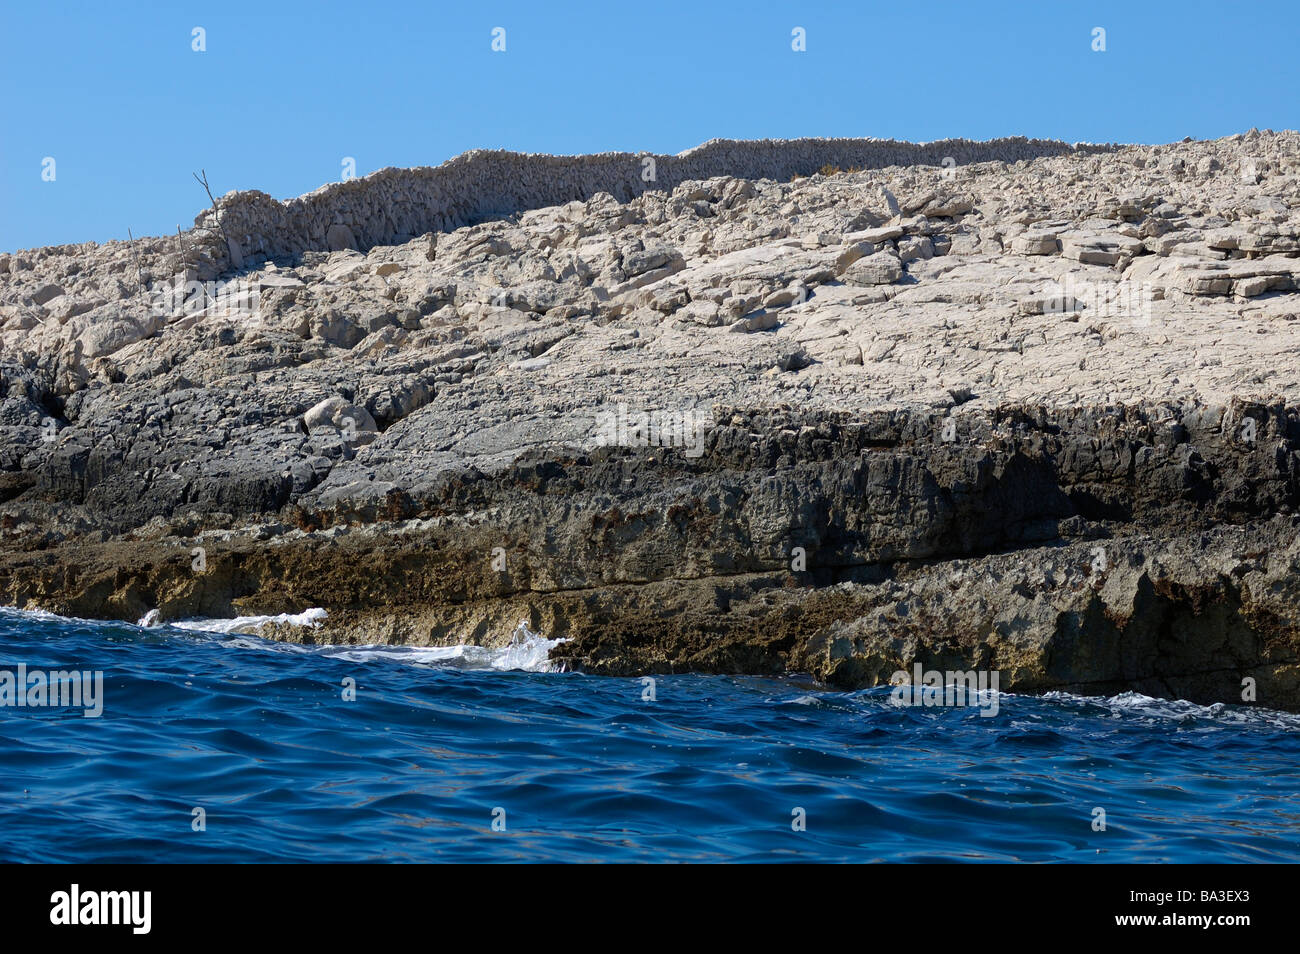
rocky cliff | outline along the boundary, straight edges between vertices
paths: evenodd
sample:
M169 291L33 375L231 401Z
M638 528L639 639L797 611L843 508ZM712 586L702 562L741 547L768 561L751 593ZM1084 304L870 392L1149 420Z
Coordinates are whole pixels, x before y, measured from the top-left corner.
M337 642L503 643L521 618L562 642L555 660L598 673L806 671L840 686L874 685L911 666L1000 669L1003 690L1141 691L1202 701L1240 701L1247 682L1263 705L1300 710L1300 322L1300 135L1252 132L1220 141L1087 148L1029 140L918 145L847 140L709 144L678 156L544 157L475 152L431 170L386 170L281 204L257 192L227 195L183 236L0 254L0 601L89 617L170 618L329 609L322 628L277 635Z

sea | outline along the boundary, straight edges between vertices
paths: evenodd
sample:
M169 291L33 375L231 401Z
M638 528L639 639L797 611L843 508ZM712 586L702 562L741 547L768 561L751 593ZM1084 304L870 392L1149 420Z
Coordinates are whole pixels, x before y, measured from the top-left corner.
M554 670L546 657L554 642L522 625L507 648L334 647L270 642L250 633L265 617L158 624L155 613L138 624L71 619L40 612L0 609L0 860L7 862L1297 862L1300 855L1300 716L1248 705L1202 705L1129 693L1107 696L997 694L995 707L900 705L893 690L834 691L808 679L686 674L618 679ZM311 627L325 611L309 610L277 620Z

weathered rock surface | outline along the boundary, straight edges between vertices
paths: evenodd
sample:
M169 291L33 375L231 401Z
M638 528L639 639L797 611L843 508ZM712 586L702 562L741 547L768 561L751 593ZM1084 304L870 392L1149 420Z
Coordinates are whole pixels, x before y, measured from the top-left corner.
M1027 140L919 145L846 140L710 144L677 157L542 157L473 152L434 170L387 170L280 204L256 192L227 195L186 236L16 251L0 259L0 601L84 616L136 619L156 607L163 618L328 609L331 617L311 638L338 642L505 642L521 617L563 642L554 655L593 672L804 670L840 686L874 685L916 661L935 668L1000 668L1003 690L1141 691L1205 701L1241 701L1243 680L1254 679L1259 704L1300 710L1300 135L1255 132L1211 142L1084 148ZM805 175L825 164L864 171Z

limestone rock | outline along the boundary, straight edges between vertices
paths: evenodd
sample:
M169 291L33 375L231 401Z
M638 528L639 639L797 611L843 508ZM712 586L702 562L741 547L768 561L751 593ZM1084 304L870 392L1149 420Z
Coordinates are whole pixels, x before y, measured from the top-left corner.
M844 271L842 278L848 284L864 286L889 284L897 281L902 277L903 271L899 257L892 252L882 251L856 260Z
M326 234L326 247L332 251L337 251L357 248L357 242L350 228L346 224L337 223L330 226Z
M40 306L66 293L61 286L54 284L45 284L33 291L30 297L33 304Z
M1127 261L1145 249L1141 240L1116 233L1066 232L1060 236L1061 252L1062 256L1087 264L1116 265L1123 261Z
M865 140L717 141L657 161L658 181L645 183L638 154L556 157L478 150L431 169L388 169L281 203L260 192L233 192L199 215L179 254L176 235L8 252L0 264L0 600L74 615L137 618L142 595L166 591L175 616L285 611L286 594L332 610L316 639L421 644L505 640L522 614L556 637L569 664L594 672L803 670L839 686L871 686L903 656L1004 667L1004 691L1142 691L1231 703L1250 674L1264 704L1300 710L1300 548L1296 543L1300 496L1300 134L1253 134L1258 182L1242 181L1240 139L1144 146L1081 146L1025 139L916 145ZM178 553L213 542L202 587ZM496 546L509 546L509 574L490 569ZM169 291L203 293L167 308Z
M366 409L352 404L341 397L335 396L321 401L308 410L303 416L303 421L309 433L314 434L324 431L341 432L349 431L357 433L376 433L378 429L375 421Z
M1011 246L1013 253L1023 255L1046 255L1055 254L1061 247L1060 243L1056 234L1052 232L1040 231L1029 231L1013 239Z

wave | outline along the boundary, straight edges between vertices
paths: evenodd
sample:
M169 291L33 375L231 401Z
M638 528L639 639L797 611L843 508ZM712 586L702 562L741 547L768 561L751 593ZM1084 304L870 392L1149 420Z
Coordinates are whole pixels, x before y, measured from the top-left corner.
M442 647L399 647L376 645L357 647L306 647L320 654L355 662L383 659L409 664L455 669L542 672L562 672L565 668L549 660L550 650L566 640L562 639L548 639L521 623L508 646L493 648L467 644Z
M175 621L165 624L188 632L238 637L224 641L225 645L235 648L297 653L335 658L360 663L382 660L427 667L472 670L551 672L564 669L549 661L549 651L564 639L548 639L529 628L526 621L520 622L507 645L503 647L487 647L469 644L446 646L412 647L377 644L339 646L331 645L306 645L268 640L258 636L258 630L267 623L317 628L327 616L327 610L314 607L297 614ZM140 626L149 625L142 618Z
M566 641L562 638L550 639L530 629L526 620L519 623L506 646L494 647L465 644L446 646L412 647L375 644L339 646L327 645L310 645L266 639L257 634L262 625L273 624L317 628L328 615L324 608L310 608L298 613L228 618L201 618L163 622L157 610L150 610L134 625L155 635L176 629L189 638L220 638L221 646L231 648L322 656L360 662L385 660L404 664L436 668L489 671L564 672L567 668L548 659L551 649ZM32 620L102 625L105 621L67 617L44 610L0 606L0 613Z
M561 672L566 668L549 660L550 649L566 641L562 638L549 639L529 628L526 621L520 621L507 646L493 647L465 644L446 646L413 647L371 644L357 646L307 645L269 641L251 634L234 633L234 638L223 641L225 645L237 648L321 656L355 662L387 661L433 668L492 671Z
M1050 701L1081 706L1107 708L1114 718L1140 718L1150 720L1183 723L1202 721L1248 724L1263 724L1294 731L1300 728L1300 715L1253 705L1231 705L1220 702L1204 705L1181 699L1172 700L1153 697L1134 691L1128 691L1110 696L1089 696L1051 690L1038 698Z
M243 616L226 619L205 618L170 621L165 624L161 621L157 610L149 610L136 624L143 628L154 628L165 625L184 630L227 634L240 633L254 634L265 625L309 626L315 628L329 615L324 608L311 608L298 613L288 613L258 616Z

